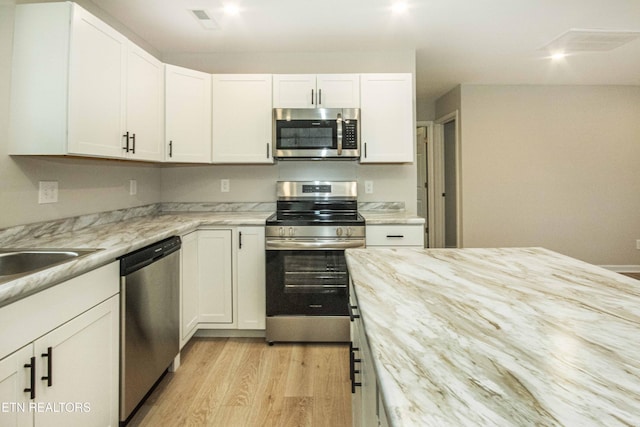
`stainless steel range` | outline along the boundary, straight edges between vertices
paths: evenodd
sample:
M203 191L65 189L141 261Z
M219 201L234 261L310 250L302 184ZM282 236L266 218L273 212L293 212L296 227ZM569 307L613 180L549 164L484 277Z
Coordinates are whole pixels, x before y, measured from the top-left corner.
M270 344L278 341L315 342L349 342L348 288L349 280L344 253L345 248L365 247L365 220L357 211L357 182L304 181L288 182L277 182L277 212L266 221L266 339Z

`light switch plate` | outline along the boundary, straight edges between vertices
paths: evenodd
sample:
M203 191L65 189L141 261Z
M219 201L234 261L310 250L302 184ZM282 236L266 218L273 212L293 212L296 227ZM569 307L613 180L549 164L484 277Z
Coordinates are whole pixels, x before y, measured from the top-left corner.
M129 181L129 195L133 196L137 194L137 180L132 179L130 180Z
M38 202L39 204L58 203L58 181L39 181L39 185Z

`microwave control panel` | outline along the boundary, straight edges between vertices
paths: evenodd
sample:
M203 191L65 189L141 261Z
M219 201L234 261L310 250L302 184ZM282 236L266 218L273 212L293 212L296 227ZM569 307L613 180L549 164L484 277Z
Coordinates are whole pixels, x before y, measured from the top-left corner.
M353 120L344 123L343 134L343 149L357 149L357 121Z

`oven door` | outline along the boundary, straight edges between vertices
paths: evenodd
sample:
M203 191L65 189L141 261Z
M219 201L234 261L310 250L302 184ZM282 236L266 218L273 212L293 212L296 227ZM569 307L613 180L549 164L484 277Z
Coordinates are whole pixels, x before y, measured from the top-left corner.
M348 316L347 308L348 294L348 275L344 250L266 250L266 316L289 315L322 316Z

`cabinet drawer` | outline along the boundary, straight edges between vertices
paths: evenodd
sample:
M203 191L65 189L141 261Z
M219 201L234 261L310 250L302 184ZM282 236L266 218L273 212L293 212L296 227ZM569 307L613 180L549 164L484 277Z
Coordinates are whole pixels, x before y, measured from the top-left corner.
M366 246L411 246L424 247L423 228L419 223L414 225L371 225L366 227Z

